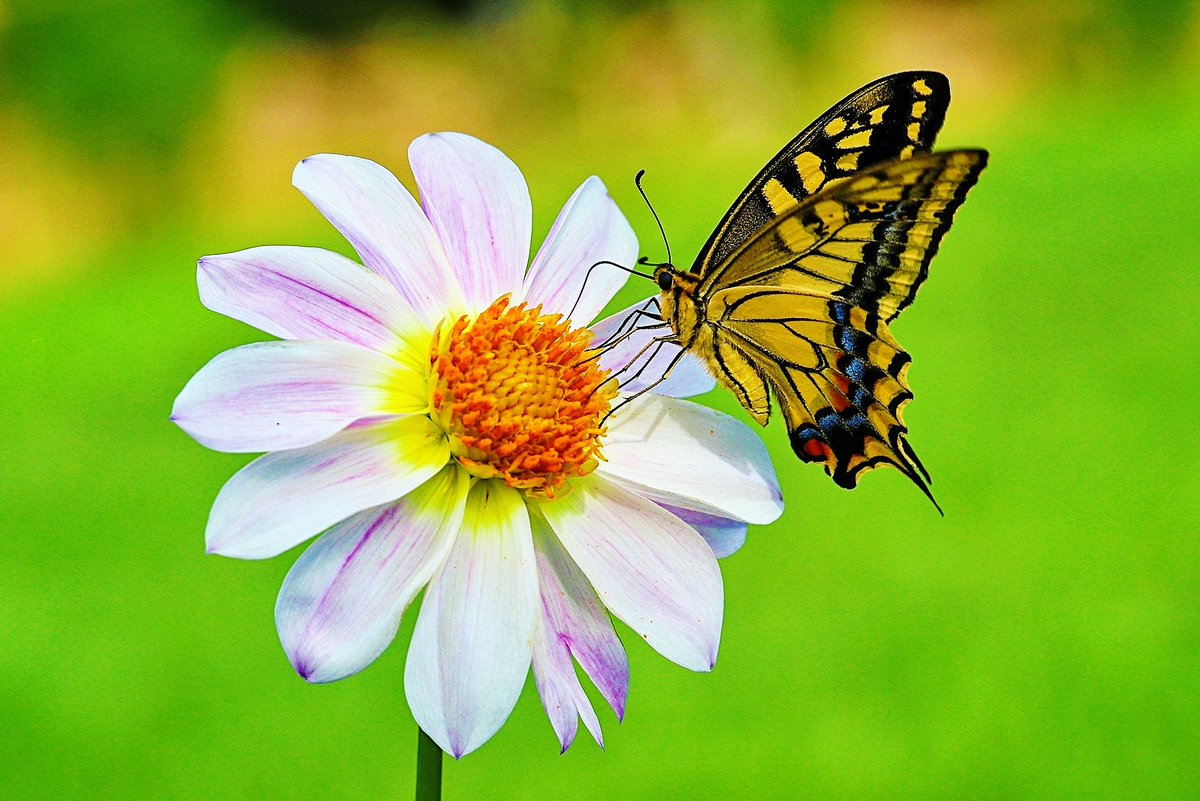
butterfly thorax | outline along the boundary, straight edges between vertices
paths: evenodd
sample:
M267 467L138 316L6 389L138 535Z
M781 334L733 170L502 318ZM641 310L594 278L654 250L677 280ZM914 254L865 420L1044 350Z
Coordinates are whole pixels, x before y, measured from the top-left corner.
M696 292L700 278L697 274L681 271L668 263L656 266L654 277L661 291L660 302L662 319L670 325L676 336L678 343L685 348L690 347L695 340L704 316L704 310Z

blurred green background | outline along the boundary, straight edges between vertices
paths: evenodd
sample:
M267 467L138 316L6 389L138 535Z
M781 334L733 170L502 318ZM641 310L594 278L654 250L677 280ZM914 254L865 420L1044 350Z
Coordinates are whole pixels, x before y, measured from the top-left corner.
M640 167L679 260L687 264L733 196L781 144L843 94L884 73L920 67L946 71L956 92L940 144L988 147L993 158L939 254L919 301L895 329L915 358L912 442L933 474L944 520L900 474L880 470L850 494L790 456L782 429L766 430L789 507L723 565L728 602L721 658L712 675L691 674L661 659L623 628L634 672L625 724L604 715L607 753L583 736L563 757L530 684L506 727L480 751L446 768L445 798L1163 799L1200 797L1200 580L1197 385L1200 224L1200 9L1191 2L671 2L342 3L210 0L0 0L0 423L7 443L0 461L0 795L7 799L374 799L411 797L415 735L401 685L411 614L394 647L364 673L331 686L309 686L291 672L273 631L273 598L295 554L253 564L203 555L203 528L214 493L246 458L207 452L166 421L175 393L215 353L263 335L203 310L195 295L196 258L267 243L347 247L289 183L292 165L316 151L353 153L388 164L411 187L405 152L410 139L429 130L464 130L499 146L527 172L539 238L571 190L592 172L605 179L654 259L663 257L658 233L631 185ZM741 415L718 391L703 400Z

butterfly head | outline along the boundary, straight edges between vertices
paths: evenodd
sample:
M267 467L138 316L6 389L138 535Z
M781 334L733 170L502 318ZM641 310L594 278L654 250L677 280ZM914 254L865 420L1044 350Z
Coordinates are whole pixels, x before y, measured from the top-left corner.
M677 340L691 343L703 312L697 303L696 291L699 280L699 275L677 269L669 262L646 264L654 268L652 276L660 291L658 302L659 313L664 321L674 330Z
M669 260L665 262L652 262L644 256L639 259L638 264L643 266L652 268L652 278L662 293L669 293L674 288L689 288L694 286L695 281L688 281L688 274L677 269Z
M674 284L674 276L675 272L671 265L667 264L663 264L656 266L653 278L662 292L668 292Z

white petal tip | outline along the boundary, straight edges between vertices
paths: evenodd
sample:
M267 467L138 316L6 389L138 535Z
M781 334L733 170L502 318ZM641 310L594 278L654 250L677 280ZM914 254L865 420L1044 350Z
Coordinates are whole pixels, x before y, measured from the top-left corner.
M299 658L292 662L293 668L299 676L308 684L316 685L330 683L343 676L331 676L321 673L318 665L311 663L303 658Z
M240 551L235 547L231 547L228 542L206 543L206 554L238 559L251 560L260 560L268 558L275 554L267 553L259 553L251 551Z
M292 179L293 186L298 186L302 169L320 159L323 154L316 154L302 159L298 162L293 170Z

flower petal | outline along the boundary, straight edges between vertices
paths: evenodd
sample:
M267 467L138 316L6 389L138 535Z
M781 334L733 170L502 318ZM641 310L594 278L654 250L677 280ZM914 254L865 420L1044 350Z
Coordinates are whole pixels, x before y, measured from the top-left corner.
M466 473L456 466L449 466L395 503L366 510L335 526L308 548L287 574L277 601L275 615L281 643L292 665L303 678L313 683L333 681L358 672L376 659L393 640L403 611L445 559L461 521L469 483Z
M653 388L652 393L674 397L687 397L709 391L715 386L715 380L700 360L690 354L679 356L679 346L670 342L654 342L655 338L670 334L670 329L656 319L638 314L650 308L648 300L642 300L590 327L595 335L594 345L599 346L611 340L611 344L600 359L601 366L616 373L623 393L629 394L643 389L660 380L674 359L679 358L667 378Z
M475 138L459 133L438 133L421 136L409 146L409 159L419 189L421 203L441 242L471 311L480 311L505 294L519 290L529 255L532 215L530 199L526 183L518 168L499 150Z
M572 492L540 507L559 540L590 581L607 608L668 659L697 672L710 670L717 657L723 611L723 590L720 571L712 551L693 529L660 507L594 474L574 484Z
M338 522L364 509L401 498L439 471L449 461L449 449L442 432L423 414L358 425L311 447L268 454L248 464L225 484L214 503L205 533L209 553L251 559L271 557L289 549Z
M599 178L592 176L581 185L564 206L536 256L526 277L525 298L532 304L541 304L546 314L560 313L584 324L593 320L624 284L629 274L611 265L599 265L588 271L597 261L606 260L629 267L633 266L637 258L638 244L636 235Z
M621 720L623 716L629 681L628 660L605 609L595 590L541 517L533 516L533 528L542 610L542 626L534 650L534 674L543 704L565 751L573 739L576 729L576 716L581 717L598 744L603 746L599 723L589 701L580 684L571 661L573 655Z
M602 732L597 716L576 674L569 650L547 629L549 621L539 616L535 632L532 655L533 671L539 696L560 744L560 753L564 753L574 741L581 718L599 746L604 748Z
M605 460L597 470L623 486L657 502L756 524L772 523L783 511L782 497L771 462L762 441L746 425L729 416L691 402L657 396L645 396L626 405L610 418L603 447Z
M343 341L386 353L398 348L402 333L413 328L412 312L396 292L381 276L338 254L317 248L276 246L253 248L235 253L204 257L198 264L198 284L202 303L208 308L284 339L317 339Z
M713 550L715 556L720 559L730 556L744 545L747 534L747 523L692 510L675 507L665 504L659 504L695 529L705 540Z
M304 447L319 442L364 417L422 412L428 405L424 382L415 371L378 352L343 342L305 340L248 344L219 354L192 377L174 402L171 419L195 439L209 448L229 452L258 452Z
M448 309L462 308L462 294L448 265L446 256L427 218L406 188L385 168L369 160L341 155L319 154L300 161L293 174L293 183L348 240L366 265L388 280L421 320L431 327L443 318Z
M405 689L411 711L422 729L443 749L457 758L481 746L501 727L517 701L530 665L538 602L537 579L528 512L520 493L495 481L478 481L470 491L460 532L447 559L428 586L413 635L405 671Z

